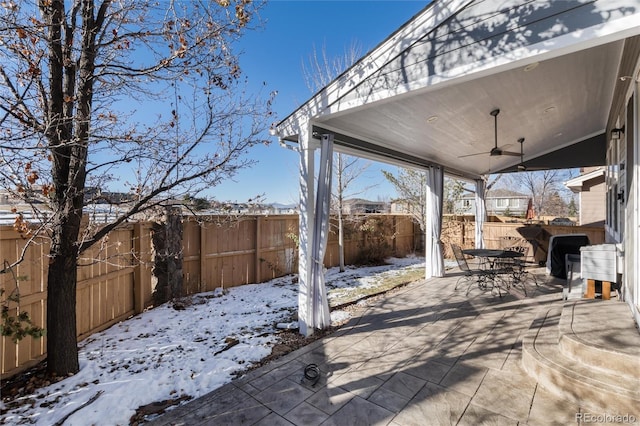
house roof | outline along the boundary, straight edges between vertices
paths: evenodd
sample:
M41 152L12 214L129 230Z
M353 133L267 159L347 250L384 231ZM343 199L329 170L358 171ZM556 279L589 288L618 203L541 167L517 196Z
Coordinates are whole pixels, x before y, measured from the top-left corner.
M584 173L572 179L565 182L564 185L568 188L574 192L580 192L584 183L590 180L602 177L605 175L604 167L602 167L587 173Z
M507 189L499 188L489 190L486 194L485 199L508 198L519 198L528 199L529 197L528 195ZM475 198L475 194L469 194L467 193L462 196L463 199L471 199Z
M387 204L387 202L385 201L375 201L359 198L352 198L350 199L346 199L342 202L345 204Z
M611 118L622 103L638 68L640 45L640 0L449 0L432 2L429 6L276 126L274 131L282 141L297 141L301 129L310 124L314 136L327 132L334 133L336 150L386 162L420 168L435 164L444 166L447 173L472 179L494 172L516 170L520 156L489 156L496 135L498 145L505 150L519 152L518 138L523 138L524 163L532 167L564 168L605 164L605 136L614 125ZM496 131L490 111L500 108Z

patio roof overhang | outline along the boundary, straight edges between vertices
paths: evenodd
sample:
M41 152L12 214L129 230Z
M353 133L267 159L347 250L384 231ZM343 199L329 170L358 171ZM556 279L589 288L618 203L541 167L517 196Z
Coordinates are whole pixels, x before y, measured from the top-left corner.
M523 161L530 167L572 167L605 164L606 144L625 103L630 84L640 78L637 64L640 56L640 0L442 0L434 2L272 129L281 142L292 141L300 144L299 321L301 333L327 326L328 304L319 266L324 255L328 206L326 196L330 192L332 151L338 151L395 164L426 169L425 279L444 275L443 251L440 243L444 173L475 181L476 216L475 247L483 247L485 175L518 169L520 155L489 155L495 143L505 151L517 152L524 147ZM314 175L316 149L321 152L316 194ZM499 116L490 113L500 108Z
M333 133L336 150L390 163L422 168L434 164L443 166L448 174L474 179L491 173L516 171L521 158L517 156L489 156L494 144L494 119L489 113L498 107L501 111L497 119L497 143L506 151L519 151L518 138L525 138L523 160L528 169L580 167L605 164L607 135L615 125L610 118L633 79L639 77L632 74L640 52L640 0L492 1L451 0L434 2L275 127L279 139L298 142L299 127L311 123L314 133Z

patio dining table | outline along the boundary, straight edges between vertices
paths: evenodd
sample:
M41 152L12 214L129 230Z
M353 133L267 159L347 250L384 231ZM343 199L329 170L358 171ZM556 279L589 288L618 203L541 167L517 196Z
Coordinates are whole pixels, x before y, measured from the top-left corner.
M499 278L507 289L514 285L520 284L521 279L523 274L515 260L524 256L522 252L506 249L464 249L463 253L477 258L482 259L480 265L492 273L493 279Z
M490 267L493 267L497 259L513 259L525 256L523 253L517 251L505 249L465 249L462 253L478 258L483 259L487 259Z
M491 257L499 256L505 250L495 249L463 249L463 253L474 257L488 258Z

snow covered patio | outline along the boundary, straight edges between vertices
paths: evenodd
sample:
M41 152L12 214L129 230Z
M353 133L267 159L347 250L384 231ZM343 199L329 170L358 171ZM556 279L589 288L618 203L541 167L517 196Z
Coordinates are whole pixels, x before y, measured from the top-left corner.
M515 291L501 298L474 288L467 297L464 290L453 290L460 273L450 271L446 277L415 282L369 305L360 316L355 317L339 331L251 372L205 396L177 408L151 422L155 425L241 424L252 425L338 425L353 424L374 425L453 424L575 424L598 415L625 415L640 418L640 413L625 413L612 409L605 411L584 401L584 405L557 397L525 372L522 365L522 340L531 326L540 322L541 315L563 309L561 280L546 278L540 269L539 287L529 286L529 298ZM619 307L625 311L626 304L612 301L595 303L614 310L621 328L631 337L640 338L630 315L621 319ZM314 385L303 375L308 364L316 364L320 372L319 381ZM581 337L593 336L593 331L581 330ZM612 350L625 345L610 343Z

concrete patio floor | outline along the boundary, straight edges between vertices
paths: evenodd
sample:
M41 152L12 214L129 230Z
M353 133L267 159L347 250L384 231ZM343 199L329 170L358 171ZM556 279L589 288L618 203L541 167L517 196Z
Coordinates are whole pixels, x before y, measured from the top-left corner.
M359 316L353 318L337 332L251 372L203 397L176 408L148 423L155 425L407 425L518 425L559 425L580 424L577 414L600 414L571 402L562 400L540 386L521 368L522 338L541 308L562 304L562 282L545 276L542 268L537 271L539 287L528 283L528 297L517 289L502 297L474 287L465 295L466 288L453 290L460 273L450 271L446 277L413 283L368 305ZM304 368L312 362L320 368L320 379L315 385L304 377Z

